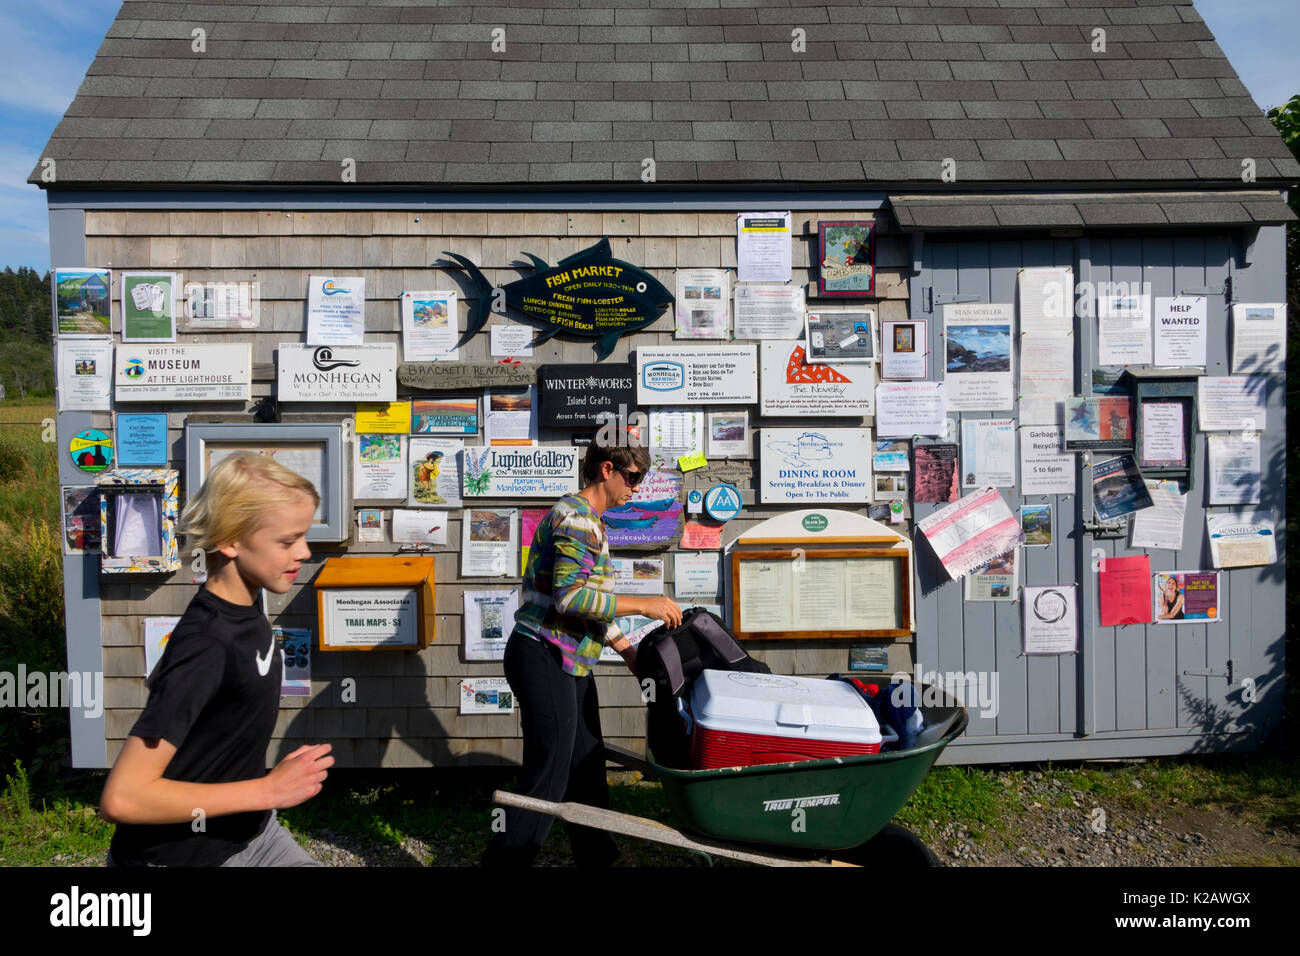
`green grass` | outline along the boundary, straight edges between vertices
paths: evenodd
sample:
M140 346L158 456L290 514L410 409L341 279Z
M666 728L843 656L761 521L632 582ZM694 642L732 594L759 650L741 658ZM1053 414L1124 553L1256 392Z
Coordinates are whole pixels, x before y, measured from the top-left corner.
M101 866L114 829L98 817L96 806L99 782L92 781L79 792L38 800L35 807L25 770L19 762L12 773L6 774L4 791L0 794L0 866L75 865Z

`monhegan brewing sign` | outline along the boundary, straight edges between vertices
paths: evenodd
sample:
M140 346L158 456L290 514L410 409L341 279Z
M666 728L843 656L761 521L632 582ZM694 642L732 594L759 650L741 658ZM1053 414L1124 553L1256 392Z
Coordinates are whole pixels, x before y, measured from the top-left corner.
M635 408L635 370L631 364L555 364L539 366L537 374L540 424L547 426L580 426L601 424L596 417L602 413L626 414Z
M236 344L143 346L121 345L116 349L115 395L116 401L219 401L248 400L250 396L251 368L251 343Z
M464 345L482 328L492 310L515 309L520 320L542 330L532 344L537 345L562 332L595 338L597 360L610 355L620 336L653 323L675 299L666 288L645 271L613 257L608 238L551 266L533 254L525 253L538 271L533 275L507 284L497 291L471 260L452 252L445 253L467 270L480 295L468 316L466 330L457 346Z

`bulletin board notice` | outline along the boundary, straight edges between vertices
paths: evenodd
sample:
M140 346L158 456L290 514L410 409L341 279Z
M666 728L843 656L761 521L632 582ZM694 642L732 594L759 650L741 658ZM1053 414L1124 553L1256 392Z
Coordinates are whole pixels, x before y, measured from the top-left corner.
M789 548L762 550L732 550L731 565L734 633L739 640L813 638L901 637L911 635L910 576L909 554L904 550L853 547L826 549Z

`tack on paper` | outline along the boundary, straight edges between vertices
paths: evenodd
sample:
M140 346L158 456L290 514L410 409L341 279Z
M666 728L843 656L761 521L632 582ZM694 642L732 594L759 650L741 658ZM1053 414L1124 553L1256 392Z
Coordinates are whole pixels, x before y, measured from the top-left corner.
M1286 304L1234 304L1233 309L1232 372L1256 373L1284 371L1286 351Z
M309 275L307 345L361 345L364 339L365 278L360 276L333 276Z
M950 304L943 307L945 355L945 391L948 411L1010 411L1014 406L1012 379L1012 347L1014 327L1014 306L1010 304Z
M1183 487L1178 481L1145 479L1145 483L1152 505L1136 512L1131 523L1130 547L1136 548L1178 551L1182 549L1183 531L1187 500Z
M1103 559L1098 578L1099 594L1100 626L1104 627L1151 623L1152 618L1151 577L1149 555Z
M449 512L414 509L393 509L393 543L426 544L424 545L446 544L448 540L447 533L449 522Z
M677 269L676 274L676 299L674 307L676 322L675 338L727 339L730 332L730 287L728 270L719 269Z
M518 550L517 525L515 519L517 509L493 509L471 508L464 511L462 522L462 552L461 575L466 577L477 576L505 576L513 574L513 556Z
M771 282L786 283L792 280L792 245L791 212L737 213L737 273L740 282Z
M915 436L942 436L947 428L945 394L946 388L944 382L913 382L903 383L883 382L876 386L876 435L881 438L911 438Z
M532 343L536 335L536 330L528 326L515 323L490 326L490 349L492 357L531 357L533 353Z
M710 601L718 600L720 592L720 554L703 554L675 553L674 558L674 590L676 598L704 598Z
M1046 586L1025 586L1023 594L1024 615L1023 650L1025 654L1055 654L1076 652L1078 645L1077 590L1076 585L1050 585Z
M1019 522L1011 512L1000 492L995 487L986 487L967 495L917 522L917 529L926 537L939 560L952 578L956 579L984 563L1018 546L1022 538Z
M805 320L804 287L792 285L742 284L735 288L734 338L739 339L797 339L803 334Z
M1232 434L1212 434L1208 436L1208 452L1210 491L1209 504L1217 505L1259 504L1261 491L1261 443L1257 434L1251 433L1248 437Z
M1149 296L1127 292L1098 294L1096 301L1098 321L1098 361L1103 365L1149 365L1152 361L1152 341Z
M514 628L514 619L520 605L518 588L485 590L465 590L464 595L464 651L466 661L482 661L503 660L505 646Z
M1269 508L1233 514L1207 514L1207 528L1209 536L1212 561L1215 567L1220 568L1275 564L1277 560L1277 551L1273 513Z
M1154 301L1154 364L1158 366L1205 366L1207 337L1207 299L1203 296L1180 296L1176 297L1156 297Z
M459 338L457 296L455 291L426 291L422 292L404 292L401 297L403 356L405 362L455 361L460 357L456 344Z
M1201 431L1263 431L1266 426L1265 402L1268 382L1264 376L1203 376L1198 379L1198 420Z
M1075 494L1077 490L1078 457L1064 450L1064 429L1058 425L1033 425L1020 428L1020 492L1023 496L1042 495Z
M963 490L988 485L999 487L1012 487L1015 483L1015 419L965 419L962 423Z

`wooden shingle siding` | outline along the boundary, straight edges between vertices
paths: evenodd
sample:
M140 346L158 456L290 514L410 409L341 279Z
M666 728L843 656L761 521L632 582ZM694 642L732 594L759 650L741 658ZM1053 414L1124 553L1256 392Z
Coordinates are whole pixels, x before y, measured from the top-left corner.
M273 351L280 343L304 340L307 278L312 273L365 276L367 342L400 341L399 294L406 289L455 289L460 295L462 329L474 294L460 268L435 268L447 249L472 259L492 282L504 284L529 274L524 253L532 252L552 263L609 236L614 256L644 268L673 290L675 267L735 267L734 213L648 212L631 207L625 212L425 212L421 211L85 213L88 261L113 265L117 301L120 270L155 269L179 272L185 281L255 280L261 284L261 326L251 332L179 333L179 342L252 341L255 367L253 396L273 393ZM461 511L451 510L446 546L436 548L436 639L419 652L313 652L311 698L282 698L268 766L306 740L333 742L339 767L406 767L504 763L520 757L519 716L458 715L457 696L461 677L502 675L502 663L462 661L463 591L518 586L518 557L508 578L460 578ZM143 675L143 617L181 615L197 589L185 557L180 570L162 582L138 583L105 576L101 583L110 762L147 698ZM640 748L644 713L639 687L621 663L596 667L605 737L624 746ZM907 241L879 216L877 317L906 317L910 261ZM847 669L848 640L822 646L750 645L748 649L778 672L820 676ZM822 219L869 219L872 213L795 213L795 282L815 281L817 223ZM284 595L267 595L274 623L317 630L315 592L306 582ZM209 406L132 405L130 411L167 411L172 466L185 471L183 430L186 419L209 421L220 411ZM328 556L396 553L394 544L353 542L317 545L301 577L308 583ZM671 312L645 330L623 337L608 362L623 361L637 347L674 344ZM591 339L555 339L535 349L531 363L593 361ZM725 541L785 509L758 506L752 480L739 482L746 510L724 528ZM284 416L352 414L351 402L315 407L291 403L281 406ZM489 335L484 331L461 349L462 360L489 360ZM910 639L891 648L891 669L911 672ZM806 425L809 419L761 419L751 405L750 428ZM542 443L567 444L573 429L541 428ZM686 474L686 489L713 484L706 471ZM672 595L672 551L654 553L665 561L666 591ZM549 501L502 500L483 505L543 507ZM343 680L355 681L356 703L342 701ZM868 418L836 420L839 425L871 424Z

